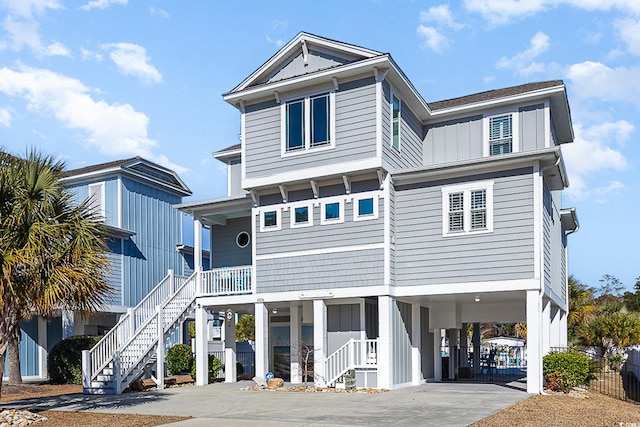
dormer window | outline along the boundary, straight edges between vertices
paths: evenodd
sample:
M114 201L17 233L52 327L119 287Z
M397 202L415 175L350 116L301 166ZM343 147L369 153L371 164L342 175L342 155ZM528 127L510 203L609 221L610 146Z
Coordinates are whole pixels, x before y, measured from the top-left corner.
M99 183L95 183L88 186L88 203L92 211L96 216L97 220L104 221L106 216L105 201L104 182Z
M283 155L307 152L311 150L325 148L332 148L334 143L334 92L328 92L282 102L282 110L283 145L282 150Z
M519 151L518 146L518 116L517 112L511 111L499 113L485 116L484 121L485 140L484 153L485 156L494 156L506 154Z

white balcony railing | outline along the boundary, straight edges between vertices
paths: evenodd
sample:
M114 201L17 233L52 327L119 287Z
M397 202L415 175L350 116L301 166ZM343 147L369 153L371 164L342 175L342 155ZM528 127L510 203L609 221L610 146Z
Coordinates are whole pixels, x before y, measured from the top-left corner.
M218 268L211 270L202 272L201 277L201 285L199 295L204 296L234 295L247 294L253 293L252 282L252 266L241 266L239 267L230 267Z

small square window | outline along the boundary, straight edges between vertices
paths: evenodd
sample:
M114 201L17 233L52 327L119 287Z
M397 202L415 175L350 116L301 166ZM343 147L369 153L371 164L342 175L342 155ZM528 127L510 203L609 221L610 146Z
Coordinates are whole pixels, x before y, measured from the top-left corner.
M275 211L268 211L263 213L264 217L264 227L270 227L277 226L277 212Z
M344 200L332 201L330 198L330 200L321 204L321 225L327 224L340 223L344 222ZM337 200L334 197L333 200Z
M304 223L308 223L309 221L309 210L308 206L303 206L305 207L298 207L294 209L295 223L297 224Z
M362 199L358 200L358 215L360 216L373 215L374 211L374 207L373 198L365 198L367 199Z
M273 231L281 229L281 212L280 208L270 207L266 207L270 210L261 210L259 214L260 231Z
M325 219L328 220L339 219L340 217L340 205L339 201L334 203L329 203L325 205Z
M290 206L290 227L295 228L308 227L313 225L313 203L309 202L303 204L298 202Z
M353 202L353 221L360 221L376 219L378 218L378 196L377 194L373 196L363 195L355 195Z

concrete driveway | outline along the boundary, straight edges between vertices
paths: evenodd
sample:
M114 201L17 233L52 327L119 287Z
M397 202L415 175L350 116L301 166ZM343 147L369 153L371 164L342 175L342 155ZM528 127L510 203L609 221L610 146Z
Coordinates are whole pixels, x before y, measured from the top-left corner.
M51 410L191 416L196 419L170 424L176 426L326 426L464 426L511 405L528 396L517 383L507 386L488 384L444 383L432 383L376 394L352 393L314 393L241 390L254 382L243 382L232 384L217 383L202 387L186 387L144 392L128 393L117 396L96 396L74 395L21 401L14 404L4 403L4 407Z

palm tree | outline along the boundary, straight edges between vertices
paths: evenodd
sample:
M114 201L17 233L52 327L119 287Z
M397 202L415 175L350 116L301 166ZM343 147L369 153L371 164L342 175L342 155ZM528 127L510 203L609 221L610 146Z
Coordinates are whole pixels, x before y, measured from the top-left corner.
M594 290L585 285L570 275L568 279L569 306L568 323L568 335L573 342L577 337L578 333L577 329L582 325L588 323L595 318L598 313L598 309L594 299Z
M35 151L29 152L23 160L0 150L0 392L8 347L18 348L21 334L19 322L37 316L48 317L63 309L91 312L100 308L113 290L105 279L107 263L103 224L99 222L88 201L77 205L73 201L72 193L62 185L61 180L64 164ZM18 359L11 363L10 370L14 380L21 381Z

